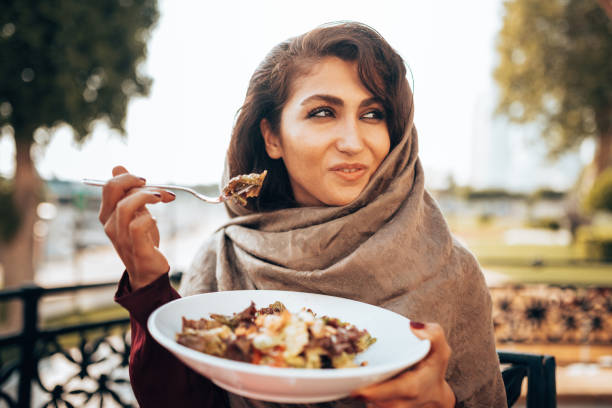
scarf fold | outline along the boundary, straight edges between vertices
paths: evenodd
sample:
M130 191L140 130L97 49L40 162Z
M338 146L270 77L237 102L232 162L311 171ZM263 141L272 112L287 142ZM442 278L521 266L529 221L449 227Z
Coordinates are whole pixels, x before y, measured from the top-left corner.
M362 193L351 204L340 207L303 207L256 213L233 203L228 203L228 211L233 218L216 232L201 248L184 279L181 291L185 295L213 291L247 289L270 289L320 293L352 299L387 308L416 321L437 322L444 328L447 340L453 351L446 376L458 399L466 406L503 407L506 403L493 336L490 297L477 261L471 254L453 238L435 201L424 188L424 174L418 157L417 134L411 119L407 133L383 161ZM285 405L266 403L230 395L232 407L280 407ZM361 402L345 400L327 404L311 405L318 407L363 407Z

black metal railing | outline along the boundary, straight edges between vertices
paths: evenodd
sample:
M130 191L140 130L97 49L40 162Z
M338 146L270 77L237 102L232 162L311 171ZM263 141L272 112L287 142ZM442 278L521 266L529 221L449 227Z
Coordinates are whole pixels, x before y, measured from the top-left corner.
M0 337L0 407L78 407L88 405L130 407L137 405L129 384L127 369L129 364L130 346L128 317L115 318L91 323L77 324L51 328L39 328L39 307L42 297L116 287L116 282L106 283L45 288L35 285L26 285L19 288L0 291L0 303L20 298L23 305L23 325L20 333ZM518 400L522 382L526 377L528 386L526 399L528 407L556 407L555 362L551 356L536 355L498 351L501 364L511 364L502 370L510 407ZM61 359L74 371L63 378L49 380L48 370L41 377L41 365L55 358ZM176 271L170 277L173 284L178 285L182 274ZM492 289L493 298L498 293Z
M104 283L45 288L33 284L14 289L0 291L0 302L20 299L23 306L23 323L21 331L16 334L0 337L0 407L63 407L84 406L95 401L102 407L113 401L115 406L128 407L135 405L129 384L127 370L130 352L129 335L129 317L110 319L103 321L49 328L39 328L39 307L41 299L46 296L96 290L117 286L115 282ZM48 381L49 375L41 376L41 365L59 360L68 378L63 379L54 372L55 381Z
M510 365L502 370L502 375L506 391L508 406L512 407L521 394L523 380L527 378L526 403L526 408L556 408L557 404L556 391L556 364L554 356L511 352L498 350L498 355L501 364Z

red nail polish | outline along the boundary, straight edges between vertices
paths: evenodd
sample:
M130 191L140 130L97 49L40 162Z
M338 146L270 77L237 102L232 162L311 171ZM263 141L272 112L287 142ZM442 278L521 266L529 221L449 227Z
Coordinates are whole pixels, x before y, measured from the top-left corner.
M176 197L176 194L172 192L166 192L169 194L173 197Z
M420 322L410 321L410 324L411 328L416 329L423 329L425 326L425 324Z
M157 192L153 193L156 197L161 198L161 193Z

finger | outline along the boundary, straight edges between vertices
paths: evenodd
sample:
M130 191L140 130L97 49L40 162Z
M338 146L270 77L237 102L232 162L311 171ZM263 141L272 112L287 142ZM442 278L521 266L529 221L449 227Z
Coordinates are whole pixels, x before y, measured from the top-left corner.
M153 217L149 213L141 212L129 223L129 233L133 244L132 249L133 254L137 256L147 256L152 255L154 249L159 245L154 239L159 236L156 223Z
M380 401L396 399L400 398L409 400L417 397L420 391L423 375L425 370L432 370L440 376L444 377L450 356L451 352L450 348L447 343L442 327L436 323L429 323L425 324L416 322L410 322L411 328L416 337L423 339L427 339L431 342L430 350L427 356L416 365L390 380L357 390L353 395L356 396L362 396L369 400L376 401Z
M155 188L147 188L147 190L156 192L160 193L162 198L162 202L167 203L175 200L176 199L176 195L172 192L163 189Z
M156 244L154 236L157 232L157 228L155 220L149 214L140 213L130 224L130 234L132 241L132 253L134 261L134 270L130 271L130 279L137 287L141 287L153 281L163 274L168 272L169 268L168 261L158 249Z
M173 201L176 197L176 195L172 192L166 190L160 189L150 189L159 192L162 194L162 201L164 202L168 202ZM118 165L120 166L116 166L112 169L112 173L114 177L124 174L128 173L127 169L125 167ZM145 179L139 177L140 180L145 181Z
M407 405L410 403L402 400L398 401L383 401L371 402L366 404L366 408L409 408L413 406L411 405Z
M115 166L112 170L112 173L114 177L119 175L121 174L128 173L127 169L124 167L120 165L117 165L119 166Z
M131 189L145 185L145 179L126 173L120 173L111 179L104 185L102 195L102 201L99 214L99 219L104 225L115 209L117 204L126 194ZM113 168L113 173L117 172L118 167Z
M154 204L161 201L161 197L160 193L147 191L148 190L141 190L121 200L117 205L116 211L117 219L117 228L120 232L128 233L128 229L130 222L136 217L136 212L145 210L145 204Z
M435 364L441 364L443 367L445 372L451 353L451 349L446 340L446 337L443 329L438 323L420 323L411 321L410 324L412 331L415 335L417 337L421 339L428 339L431 345L429 353L426 359L428 363Z
M140 188L136 187L129 190L125 192L125 196L129 196L136 193L141 190L145 190L151 192L156 192L161 194L162 202L166 203L174 201L176 199L176 195L172 192L163 189L157 188L152 188L145 185Z
M150 228L149 232L151 239L155 247L159 247L160 239L160 235L159 230L157 226L157 219L149 211L145 206L135 212L134 219L144 215L148 216L152 220L154 228Z
M416 398L419 390L418 387L419 383L414 370L407 370L392 379L360 389L354 392L351 396L358 398L360 397L380 405L385 400L392 400L401 399L408 400Z
M155 246L155 247L159 247L160 241L160 236L159 229L157 226L157 221L155 217L151 217L154 223L155 223L155 227L151 232L151 238Z
M139 184L141 185L136 185L136 187L141 187L145 188L150 191L159 192L162 196L162 202L166 203L169 202L174 201L176 197L175 193L163 189L157 188L153 188L146 186L146 182L144 178L139 177L137 178L143 182ZM120 176L127 173L127 170L122 166L117 166L113 168L113 174L115 177ZM133 194L137 190L133 187L124 191L124 195L128 195Z
M403 400L397 400L393 401L378 401L366 402L366 408L413 408L420 407L423 405L416 405L415 401Z

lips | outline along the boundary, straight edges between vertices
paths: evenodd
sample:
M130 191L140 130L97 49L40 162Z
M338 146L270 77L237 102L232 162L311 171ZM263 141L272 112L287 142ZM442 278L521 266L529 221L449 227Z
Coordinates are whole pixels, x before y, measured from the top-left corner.
M366 165L359 163L340 163L329 168L328 169L338 176L347 181L353 181L358 179L364 175L367 171L368 167Z

